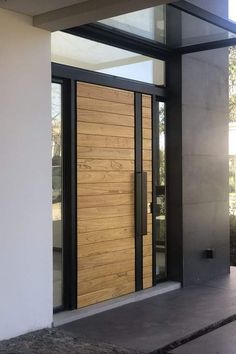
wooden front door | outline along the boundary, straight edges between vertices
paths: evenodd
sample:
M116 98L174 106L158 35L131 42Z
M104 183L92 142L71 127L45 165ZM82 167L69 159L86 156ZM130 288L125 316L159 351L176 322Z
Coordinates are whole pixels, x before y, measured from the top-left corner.
M77 152L78 202L78 307L82 307L133 292L135 291L135 208L134 203L135 199L134 190L135 173L134 108L134 93L127 91L90 84L77 82L77 131L78 135Z
M78 234L78 277L77 288L79 308L124 295L139 290L153 286L153 263L154 241L152 232L155 215L150 215L154 209L151 206L155 197L153 197L152 168L153 164L152 157L152 133L153 97L149 95L143 95L128 91L87 83L77 82L77 195L78 199L77 208ZM143 217L147 227L142 228Z

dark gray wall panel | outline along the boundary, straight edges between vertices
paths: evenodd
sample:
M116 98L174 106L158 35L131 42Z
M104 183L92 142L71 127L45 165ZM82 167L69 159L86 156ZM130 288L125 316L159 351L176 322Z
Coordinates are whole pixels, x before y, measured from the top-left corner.
M183 198L183 245L184 263L183 284L187 285L204 281L221 274L229 272L229 232L228 209L228 88L228 49L210 51L186 55L182 59L182 78L183 82L182 91L182 128ZM196 0L191 2L222 16L227 16L227 0L214 0L206 1ZM210 260L203 257L203 251L208 248L215 248L215 258Z

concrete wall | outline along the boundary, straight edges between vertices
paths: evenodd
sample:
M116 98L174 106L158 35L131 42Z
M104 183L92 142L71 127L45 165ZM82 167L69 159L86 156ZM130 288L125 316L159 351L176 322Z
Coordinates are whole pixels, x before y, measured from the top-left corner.
M182 56L182 77L183 81L182 100L183 168L183 229L184 285L203 281L217 275L229 272L229 230L228 207L228 86L228 49L222 49ZM193 3L227 18L227 0L194 0ZM203 251L207 248L214 248L216 252L216 259L208 260L203 257Z
M0 9L0 157L0 313L0 340L50 325L52 320L52 270L51 205L51 178L50 135L51 128L50 119L50 34L43 30L32 28L32 18Z

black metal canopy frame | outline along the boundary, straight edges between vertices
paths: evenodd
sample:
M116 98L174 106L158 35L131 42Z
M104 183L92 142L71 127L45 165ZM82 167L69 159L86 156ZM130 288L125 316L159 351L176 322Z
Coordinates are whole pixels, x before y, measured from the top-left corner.
M187 1L183 0L179 0L167 5L167 9L175 9L199 19L204 22L235 35L235 38L225 38L227 39L217 38L212 41L198 43L190 45L180 46L172 46L155 41L156 40L147 39L138 35L114 28L110 26L99 23L84 25L64 30L64 32L99 42L105 44L114 46L122 49L140 53L140 54L163 60L167 59L172 56L185 54L202 51L227 47L236 45L236 23L216 15L197 6L193 5ZM168 21L167 23L167 30L168 28Z

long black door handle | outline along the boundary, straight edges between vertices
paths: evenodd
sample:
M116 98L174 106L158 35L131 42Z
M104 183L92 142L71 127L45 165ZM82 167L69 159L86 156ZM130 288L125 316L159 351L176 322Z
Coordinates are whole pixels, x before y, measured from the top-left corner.
M147 235L147 172L142 172L142 187L141 194L142 212L142 226L141 231L142 229L142 236Z

